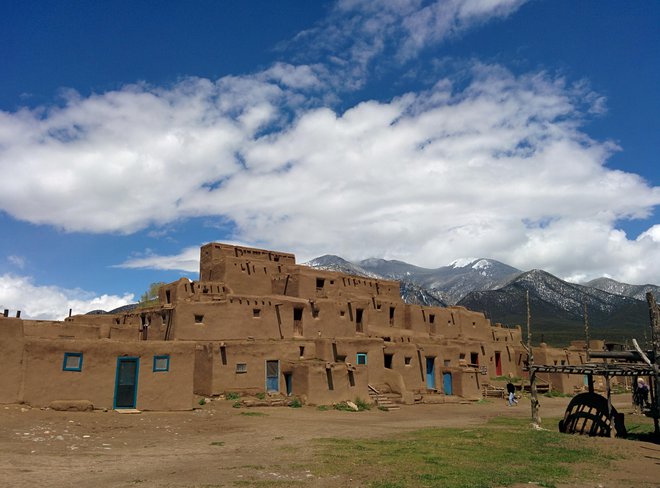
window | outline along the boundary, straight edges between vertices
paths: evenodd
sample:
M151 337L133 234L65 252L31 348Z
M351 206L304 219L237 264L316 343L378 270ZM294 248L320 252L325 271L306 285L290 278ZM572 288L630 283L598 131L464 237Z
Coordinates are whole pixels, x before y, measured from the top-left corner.
M77 353L69 352L64 352L63 369L65 371L81 371L83 362L83 354L78 352Z
M316 287L319 291L320 290L324 288L325 280L322 278L316 278Z
M194 319L196 324L202 324L203 322L204 316L202 315L195 314Z
M411 364L412 357L407 356L404 358L404 362L406 366L410 366Z
M364 331L363 324L363 309L357 307L356 312L356 332L361 333Z
M169 371L170 359L170 355L155 355L153 358L153 372L164 372Z
M235 372L238 373L247 373L247 364L245 363L237 363Z
M260 317L261 315L261 309L257 308L254 308L253 311L253 317L256 318Z
M357 353L356 359L356 363L359 365L366 365L367 363L367 353Z

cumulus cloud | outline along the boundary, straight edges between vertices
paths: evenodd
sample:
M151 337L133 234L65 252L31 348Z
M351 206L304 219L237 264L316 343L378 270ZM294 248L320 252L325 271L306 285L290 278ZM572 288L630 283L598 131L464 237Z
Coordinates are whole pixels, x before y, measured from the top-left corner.
M349 86L363 81L374 57L390 52L402 63L423 49L481 22L510 15L524 2L513 0L455 0L443 2L343 0L326 21L295 40L336 54L317 64L276 63L261 72L212 80L191 77L166 88L140 84L86 97L67 92L61 105L0 113L0 174L12 174L12 183L0 191L0 209L20 220L57 226L69 231L128 233L200 216L231 222L236 241L296 253L300 261L330 252L350 258L385 257L433 267L467 256L492 257L524 269L541 267L562 277L592 278L606 274L629 282L654 281L660 274L660 231L656 225L634 239L618 229L624 219L647 219L660 203L660 191L635 174L609 169L608 158L621 149L611 142L591 140L580 127L589 115L605 113L605 100L583 82L571 83L545 72L515 76L503 67L472 62L459 84L443 78L425 91L406 93L390 100L366 100L340 112L331 107L337 79ZM128 259L121 267L197 271L197 247L169 256L147 254Z
M82 314L94 310L110 310L134 302L134 295L128 293L122 296L104 294L100 295L79 289L67 289L55 286L40 286L33 283L32 277L9 274L2 274L0 278L0 309L9 309L14 313L20 309L22 318L42 320L61 320L67 316L70 308L73 314Z

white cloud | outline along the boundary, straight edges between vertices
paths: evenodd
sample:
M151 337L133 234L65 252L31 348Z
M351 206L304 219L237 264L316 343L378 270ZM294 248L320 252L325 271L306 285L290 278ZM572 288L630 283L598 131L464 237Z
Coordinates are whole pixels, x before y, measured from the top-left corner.
M352 89L363 86L377 59L381 64L384 58L390 58L400 64L418 56L421 51L462 33L475 26L496 18L505 18L520 8L528 0L438 0L427 2L416 0L346 0L338 2L327 18L314 27L299 34L290 44L294 48L300 46L305 60L311 57L324 59L329 69L318 72L318 76L338 87Z
M44 320L63 320L68 314L70 308L73 314L83 314L93 310L110 310L134 302L134 295L128 293L122 296L104 294L99 296L92 292L76 289L67 289L55 286L36 285L30 277L3 273L0 277L0 309L10 309L13 316L17 310L21 310L21 318Z
M354 259L375 256L407 260L423 266L437 266L465 256L492 257L525 269L543 267L560 276L596 277L605 274L630 282L657 281L660 271L658 225L631 240L618 229L618 221L648 218L660 203L660 191L635 174L608 169L607 160L618 148L611 142L591 140L579 127L588 113L604 113L604 99L582 82L572 85L545 72L516 77L502 67L473 63L465 88L456 88L449 79L441 79L428 91L404 94L389 101L366 100L340 113L323 104L337 94L329 87L338 80L346 89L364 82L374 57L393 52L401 62L477 23L511 14L524 2L515 0L455 0L443 2L346 0L339 3L328 21L296 38L306 49L312 41L335 56L324 64L297 65L278 63L250 76L228 76L216 81L192 78L166 88L139 84L85 98L70 92L62 106L0 113L0 175L11 174L12 184L0 191L0 209L21 220L57 226L72 231L128 233L197 216L215 217L236 226L235 239L258 246L296 252L300 261L330 252ZM197 247L171 256L145 255L128 259L121 267L197 271Z
M170 255L162 256L149 252L146 256L134 257L115 267L131 269L146 269L169 270L175 270L189 272L199 272L199 267L200 247L196 246L186 248L176 255Z

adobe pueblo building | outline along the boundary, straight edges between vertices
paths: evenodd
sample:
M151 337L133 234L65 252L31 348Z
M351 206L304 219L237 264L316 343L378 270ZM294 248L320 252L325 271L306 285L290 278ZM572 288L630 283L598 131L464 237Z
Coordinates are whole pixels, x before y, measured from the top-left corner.
M193 408L195 395L214 396L229 392L294 396L309 404L329 404L345 400L366 399L375 392L386 393L398 403L412 404L417 401L441 402L452 396L478 400L491 377L511 374L521 378L527 353L521 346L521 327L507 328L492 324L483 314L460 307L437 308L403 303L398 282L353 276L297 265L293 254L213 243L201 247L200 280L193 282L184 278L160 288L158 305L117 314L77 315L60 321L38 321L0 316L0 367L0 403L24 402L34 406L47 406L57 402L88 402L96 408L135 408L143 410L176 410ZM578 347L560 350L541 346L538 352L550 364L581 364L583 349ZM547 379L563 391L572 391L582 381L561 373Z

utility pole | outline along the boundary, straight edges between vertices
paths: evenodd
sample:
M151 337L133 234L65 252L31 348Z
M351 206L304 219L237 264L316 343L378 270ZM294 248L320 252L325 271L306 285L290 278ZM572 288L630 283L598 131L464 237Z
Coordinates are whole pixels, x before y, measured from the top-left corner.
M649 308L649 313L652 337L651 337L654 360L653 368L655 373L653 378L655 397L652 405L655 430L655 435L660 437L660 426L659 422L660 412L660 310L652 293L647 291L646 297Z

